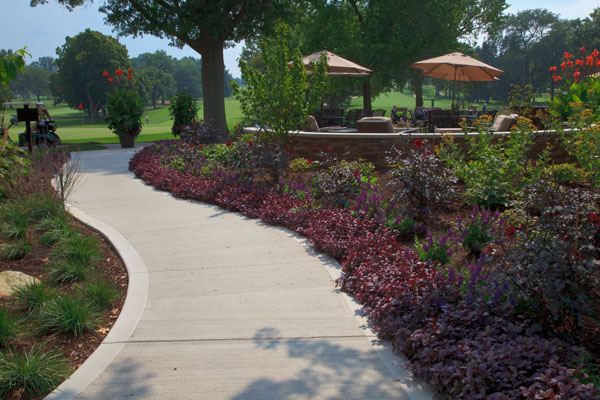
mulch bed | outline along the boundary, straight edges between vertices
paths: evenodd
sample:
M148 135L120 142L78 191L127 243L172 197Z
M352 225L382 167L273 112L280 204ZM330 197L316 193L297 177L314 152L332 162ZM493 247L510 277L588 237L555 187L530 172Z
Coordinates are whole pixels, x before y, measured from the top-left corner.
M72 372L76 370L94 351L106 336L116 321L124 304L128 285L128 276L125 265L106 239L101 235L75 220L74 225L81 234L97 237L101 247L102 261L98 264L96 270L101 272L102 276L113 283L118 292L117 297L101 317L95 331L86 333L79 337L66 336L53 334L43 336L28 334L26 330L20 336L17 343L13 343L17 349L41 345L60 351L66 358ZM31 254L19 260L3 260L0 264L0 271L10 270L23 272L44 281L48 274L48 267L50 249L37 244L38 233L29 233L34 244ZM15 310L17 306L12 298L0 297L0 305ZM61 293L73 293L77 284L56 286ZM28 399L21 393L12 393L8 398L12 400ZM19 315L17 310L14 315Z

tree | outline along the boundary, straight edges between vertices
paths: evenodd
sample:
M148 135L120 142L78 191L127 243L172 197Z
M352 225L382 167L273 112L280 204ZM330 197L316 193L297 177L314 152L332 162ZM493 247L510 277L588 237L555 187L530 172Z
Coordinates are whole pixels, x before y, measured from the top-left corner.
M190 57L185 57L176 61L174 69L174 77L176 81L177 90L178 92L187 91L193 98L198 98L202 97L202 65L201 60Z
M40 67L51 72L57 72L57 69L54 58L49 56L44 56L46 57L41 57L36 61L31 63L30 65Z
M176 90L176 83L173 75L154 66L136 69L138 77L141 83L141 88L147 101L151 103L154 109L156 108L158 100L162 100L162 104L165 104L165 100L175 94Z
M104 71L113 71L118 68L127 69L130 65L127 49L114 38L104 35L99 32L88 29L73 37L66 37L66 43L61 47L57 49L58 87L62 97L71 108L78 108L80 104L88 113L93 123L96 119L99 111L105 104L105 84L102 77Z
M28 65L17 76L10 86L13 91L24 98L34 94L37 98L38 103L41 96L46 96L50 94L50 90L49 88L51 71L35 65Z
M106 14L106 22L115 27L119 34L136 36L146 34L169 38L175 46L188 45L202 56L203 63L202 76L204 119L214 120L218 129L227 131L224 100L224 72L223 49L235 42L254 37L268 29L277 18L281 18L290 12L292 0L215 0L208 2L204 0L102 0L100 11ZM82 4L87 0L57 0L62 4L72 8ZM44 4L49 0L31 0L30 5Z

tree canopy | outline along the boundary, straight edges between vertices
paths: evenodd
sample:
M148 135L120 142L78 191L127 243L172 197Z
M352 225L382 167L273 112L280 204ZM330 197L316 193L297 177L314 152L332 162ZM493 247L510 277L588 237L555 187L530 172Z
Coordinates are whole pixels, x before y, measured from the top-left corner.
M127 49L114 38L104 35L99 32L88 29L72 37L66 37L66 43L57 49L58 80L57 85L62 98L70 107L77 108L81 105L83 109L87 111L93 122L97 116L99 110L105 103L105 83L102 77L104 71L113 71L118 68L127 69L131 65L128 56Z

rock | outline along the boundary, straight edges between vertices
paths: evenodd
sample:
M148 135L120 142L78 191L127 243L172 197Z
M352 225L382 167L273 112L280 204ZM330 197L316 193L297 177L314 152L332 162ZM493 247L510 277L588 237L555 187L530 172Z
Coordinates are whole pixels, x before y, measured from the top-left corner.
M39 283L39 280L36 278L19 271L4 271L0 273L0 296L11 296L15 288L26 285L31 284Z

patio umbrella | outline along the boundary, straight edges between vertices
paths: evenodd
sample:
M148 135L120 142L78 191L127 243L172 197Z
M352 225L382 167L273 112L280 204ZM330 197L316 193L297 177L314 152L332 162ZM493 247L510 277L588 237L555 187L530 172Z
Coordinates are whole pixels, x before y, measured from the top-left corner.
M455 92L456 81L491 81L498 80L497 76L503 73L503 71L459 52L456 52L425 60L419 61L411 65L411 67L423 70L423 75L426 76L446 80L453 80L453 87L452 108L454 108Z
M321 54L325 53L327 60L327 65L326 74L330 76L341 76L362 77L369 76L373 71L326 50L322 50L317 52L316 52L302 58L302 61L306 69L310 68L310 62L317 62L321 55ZM331 108L332 87L330 78L330 106ZM291 62L287 64L291 66Z

